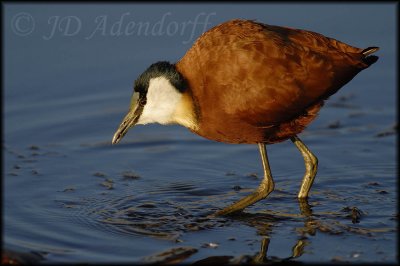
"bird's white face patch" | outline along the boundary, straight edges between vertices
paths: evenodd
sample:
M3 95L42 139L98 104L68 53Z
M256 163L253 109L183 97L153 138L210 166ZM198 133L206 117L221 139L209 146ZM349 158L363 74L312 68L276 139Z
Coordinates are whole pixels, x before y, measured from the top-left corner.
M178 104L182 98L182 94L177 91L167 78L163 77L156 77L158 78L153 78L149 81L149 85L147 93L147 101L140 117L137 124L144 124L153 123L167 124L175 122L173 116Z

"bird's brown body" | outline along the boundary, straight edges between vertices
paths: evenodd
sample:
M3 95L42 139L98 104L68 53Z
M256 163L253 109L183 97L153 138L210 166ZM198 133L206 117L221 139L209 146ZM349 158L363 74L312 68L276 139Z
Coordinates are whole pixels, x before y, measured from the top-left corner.
M188 82L188 90L184 92L191 95L196 113L197 128L191 131L208 139L231 143L276 143L287 139L301 132L316 116L325 99L333 94L356 75L360 71L368 67L363 50L313 32L263 24L247 20L233 20L215 27L203 34L176 65L177 69Z

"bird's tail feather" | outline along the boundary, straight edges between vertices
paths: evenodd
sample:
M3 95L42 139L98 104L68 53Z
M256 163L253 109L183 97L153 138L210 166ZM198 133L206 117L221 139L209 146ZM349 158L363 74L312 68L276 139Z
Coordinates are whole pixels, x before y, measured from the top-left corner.
M372 55L370 54L372 54L379 50L379 47L369 47L365 49L360 52L364 55L363 60L366 64L371 65L376 62L379 58L378 56Z

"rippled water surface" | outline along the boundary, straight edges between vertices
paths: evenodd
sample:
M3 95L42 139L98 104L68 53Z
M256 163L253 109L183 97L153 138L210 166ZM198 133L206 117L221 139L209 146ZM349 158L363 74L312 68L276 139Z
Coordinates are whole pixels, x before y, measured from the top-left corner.
M396 238L397 234L396 93L395 6L387 4L349 5L330 4L244 5L179 4L173 5L60 5L5 4L4 9L4 51L3 116L4 120L3 161L3 247L16 258L30 255L42 262L162 262L166 263L278 261L287 259L304 262L395 262L397 258ZM309 29L360 47L379 46L380 61L359 75L328 101L317 119L300 137L319 159L319 170L308 201L299 202L296 197L304 170L303 158L293 144L289 141L267 147L276 190L266 199L248 208L241 215L214 218L208 215L249 193L257 187L262 178L262 168L256 145L230 145L205 140L182 127L153 125L139 126L131 130L118 146L110 146L111 138L128 107L133 79L150 64L158 60L177 61L204 30L229 19L238 17L255 19L267 23ZM126 29L130 24L149 23L153 30L129 33Z

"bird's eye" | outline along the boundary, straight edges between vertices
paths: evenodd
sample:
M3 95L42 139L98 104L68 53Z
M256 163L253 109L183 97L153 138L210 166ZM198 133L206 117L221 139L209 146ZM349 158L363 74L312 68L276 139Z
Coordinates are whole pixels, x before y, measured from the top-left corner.
M145 97L140 97L140 105L144 106L147 102L147 98Z

